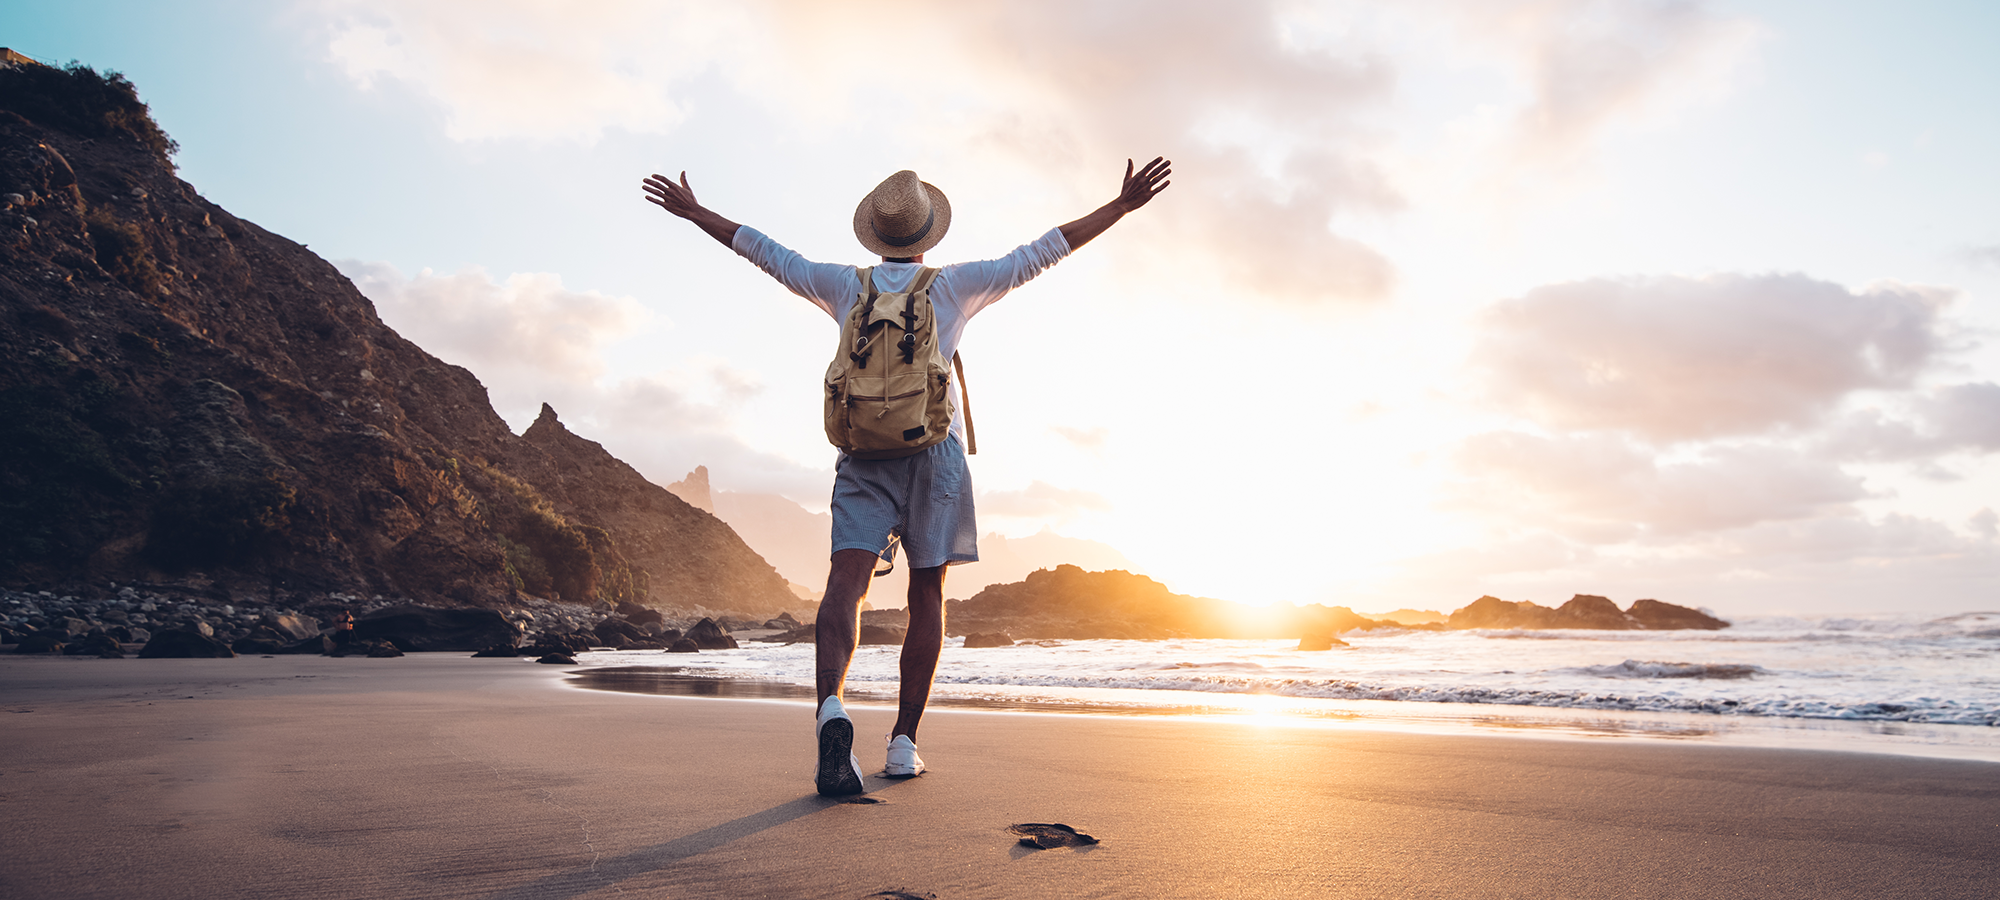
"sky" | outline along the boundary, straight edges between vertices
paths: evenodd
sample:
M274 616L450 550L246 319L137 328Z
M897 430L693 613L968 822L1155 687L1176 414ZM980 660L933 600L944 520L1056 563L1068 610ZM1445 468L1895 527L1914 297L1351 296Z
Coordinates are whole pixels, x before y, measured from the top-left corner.
M823 511L834 461L819 426L819 382L837 332L832 320L687 224L641 201L641 178L686 171L701 202L818 260L868 264L849 227L855 202L889 173L909 167L951 197L954 227L927 262L993 258L1113 198L1127 159L1172 158L1175 183L1149 206L971 321L963 347L981 452L972 460L981 529L1019 537L1044 530L1108 543L1174 591L1234 600L1453 610L1483 594L1555 605L1578 593L1664 600L1739 615L1946 614L2000 606L2000 166L1999 8L1991 4L1556 0L1369 2L457 2L192 0L169 4L74 0L0 8L0 43L39 58L124 71L177 141L181 175L212 200L333 260L404 336L477 374L517 431L549 402L566 423L664 485L705 464L717 490L776 493Z

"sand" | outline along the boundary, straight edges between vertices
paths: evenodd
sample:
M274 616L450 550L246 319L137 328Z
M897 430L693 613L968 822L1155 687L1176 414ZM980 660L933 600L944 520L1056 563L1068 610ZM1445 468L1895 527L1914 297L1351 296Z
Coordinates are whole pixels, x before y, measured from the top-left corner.
M0 657L0 897L859 898L888 889L959 898L1125 897L1772 898L1990 897L2000 884L2000 764L1632 740L1557 740L1250 726L1193 719L934 711L920 736L931 774L902 782L870 778L872 805L826 801L812 793L809 703L583 692L563 685L561 667L426 653L398 659L114 660ZM1064 822L1103 840L1088 848L1024 849L1006 827L1025 822ZM856 706L864 766L877 768L893 708Z

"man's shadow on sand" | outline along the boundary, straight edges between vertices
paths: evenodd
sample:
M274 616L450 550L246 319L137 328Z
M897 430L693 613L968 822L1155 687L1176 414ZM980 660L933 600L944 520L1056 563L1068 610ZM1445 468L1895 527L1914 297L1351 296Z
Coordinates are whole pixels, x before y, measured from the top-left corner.
M549 876L491 895L490 900L563 900L588 894L767 830L805 817L813 813L839 806L877 802L875 795L901 782L892 781L869 793L852 798L833 799L809 795L660 844L645 848L614 858L597 860L589 867Z

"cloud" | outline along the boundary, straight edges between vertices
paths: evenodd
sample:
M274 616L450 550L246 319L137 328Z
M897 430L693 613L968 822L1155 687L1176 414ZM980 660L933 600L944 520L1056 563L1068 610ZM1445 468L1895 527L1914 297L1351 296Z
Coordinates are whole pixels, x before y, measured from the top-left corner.
M1958 253L1960 259L1971 265L2000 267L2000 245L1968 247Z
M1801 275L1719 275L1700 278L1668 276L1619 280L1601 279L1543 286L1491 307L1482 315L1472 360L1487 400L1554 429L1617 429L1653 441L1696 440L1815 425L1847 395L1865 389L1907 389L1951 347L1941 314L1953 294L1941 289L1885 283L1858 292Z
M1853 515L1852 503L1871 496L1860 480L1833 464L1793 450L1766 446L1723 446L1706 448L1697 458L1664 462L1653 449L1616 436L1592 435L1549 438L1517 432L1492 432L1471 437L1460 446L1453 461L1464 478L1453 490L1453 505L1516 522L1548 528L1571 539L1603 544L1684 541L1692 535L1765 523Z
M1041 481L1033 481L1025 489L1012 491L992 491L979 494L977 504L981 512L993 516L1026 518L1060 522L1069 520L1085 512L1110 510L1112 504L1102 495L1090 491L1060 488Z
M1722 93L1756 41L1758 30L1748 18L1719 15L1706 3L1681 0L1523 0L1517 3L1478 0L1454 5L1461 31L1509 62L1530 95L1514 113L1509 128L1515 162L1553 170L1575 163L1616 123L1668 117L1680 109Z
M392 79L409 85L445 109L447 136L461 141L524 137L592 141L608 127L643 133L663 133L686 117L686 104L672 96L672 84L701 71L719 51L717 37L744 30L729 5L618 3L551 4L525 0L378 2L367 0L324 0L317 6L328 21L327 49L331 60L364 89Z
M610 2L566 6L517 0L472 6L450 1L325 0L329 55L363 88L398 81L442 106L453 138L593 139L610 127L646 133L668 131L685 116L696 81L712 76L799 129L848 127L886 136L916 159L933 152L979 170L995 156L1043 179L1088 171L1090 203L1108 199L1115 187L1107 162L1164 152L1177 161L1172 213L1153 216L1171 240L1209 248L1225 274L1268 295L1303 301L1380 299L1394 283L1393 267L1381 253L1331 229L1335 215L1395 211L1402 202L1372 160L1358 116L1388 99L1395 79L1384 56L1371 47L1294 41L1286 3L1133 2L1085 5L989 0L936 4L899 0L837 4L783 0L726 4Z
M1877 408L1854 411L1842 417L1818 443L1823 452L1833 458L1872 461L1924 461L1953 452L2000 453L2000 383L1978 382L1939 387L1898 398L1899 417Z
M559 276L547 273L516 273L499 282L475 266L447 276L426 269L408 279L387 263L342 260L335 264L377 307L378 313L400 333L436 355L474 370L505 374L504 383L552 381L585 385L604 375L603 347L648 325L653 315L634 299L566 289Z
M1079 449L1094 453L1101 452L1110 436L1108 428L1098 427L1086 429L1066 426L1054 425L1048 429Z

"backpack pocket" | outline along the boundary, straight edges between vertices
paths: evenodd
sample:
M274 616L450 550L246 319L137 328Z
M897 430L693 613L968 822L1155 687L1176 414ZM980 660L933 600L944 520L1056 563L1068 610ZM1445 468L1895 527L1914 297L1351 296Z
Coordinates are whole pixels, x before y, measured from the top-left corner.
M846 381L845 408L849 446L858 452L912 450L922 446L929 433L926 421L930 397L933 393L929 378L922 372L903 372L889 376L851 374Z

